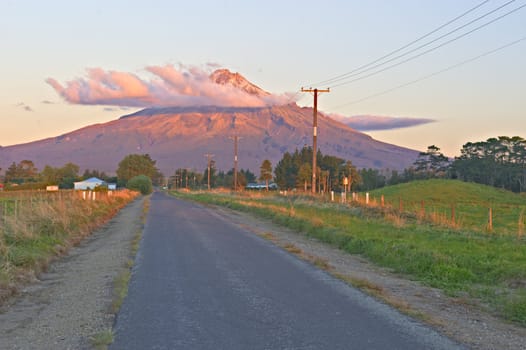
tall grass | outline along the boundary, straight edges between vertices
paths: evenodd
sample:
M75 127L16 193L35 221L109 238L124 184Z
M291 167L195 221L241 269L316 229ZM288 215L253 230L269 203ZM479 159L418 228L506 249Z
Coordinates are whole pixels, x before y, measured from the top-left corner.
M97 200L84 200L79 192L68 191L56 193L34 192L5 192L0 195L0 302L15 292L18 286L45 269L53 258L64 253L72 246L77 244L85 237L112 217L119 210L137 196L137 192L119 191L111 194L97 193Z
M427 285L441 289L453 296L470 296L481 301L494 312L505 318L526 326L526 243L523 238L513 235L497 235L431 224L418 220L417 216L401 215L392 210L388 216L379 208L354 207L323 202L307 197L302 197L293 199L274 196L257 198L220 194L200 193L202 194L177 194L203 202L226 206L236 210L251 212L335 246L349 253L362 255L374 263L422 282ZM294 203L294 215L290 212L291 202Z

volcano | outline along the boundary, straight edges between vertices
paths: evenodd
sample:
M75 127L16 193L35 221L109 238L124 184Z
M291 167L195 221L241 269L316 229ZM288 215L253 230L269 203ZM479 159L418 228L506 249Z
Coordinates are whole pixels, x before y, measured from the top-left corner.
M233 136L238 136L238 167L248 169L257 174L263 159L269 159L275 166L284 153L312 145L312 108L300 107L293 102L287 105L259 107L231 107L209 106L167 107L147 108L106 123L92 125L62 135L24 144L9 146L0 148L0 166L5 169L13 162L18 162L25 159L32 160L40 170L46 165L61 166L68 162L76 163L82 169L94 169L112 174L116 171L119 161L129 154L149 154L157 163L158 168L166 175L173 174L176 168L188 168L202 172L208 164L204 154L213 154L217 169L226 170L233 168L234 152ZM318 123L318 146L322 153L350 160L359 168L402 169L411 165L418 155L417 151L378 141L339 122L319 112ZM248 94L266 97L271 94L244 79L241 75L224 70L218 70L211 75L211 80L220 85L229 85L242 90Z

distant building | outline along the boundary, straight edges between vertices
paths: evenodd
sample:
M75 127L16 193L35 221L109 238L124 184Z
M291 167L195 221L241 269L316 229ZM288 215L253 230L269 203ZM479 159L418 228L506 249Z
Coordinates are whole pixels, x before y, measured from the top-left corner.
M266 183L250 183L246 185L246 189L249 190L263 190L267 188ZM273 183L269 183L268 188L270 190L277 190L278 188L277 184Z
M78 182L74 182L74 189L77 190L93 190L97 187L101 186L105 186L110 190L116 190L116 184L112 183L108 183L101 179L94 177L82 181Z

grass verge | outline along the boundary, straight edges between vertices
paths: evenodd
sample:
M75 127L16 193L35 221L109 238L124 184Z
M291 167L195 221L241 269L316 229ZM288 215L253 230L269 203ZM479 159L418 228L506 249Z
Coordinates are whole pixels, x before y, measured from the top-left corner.
M125 263L122 269L115 278L113 282L112 303L111 301L110 312L113 314L117 314L121 307L128 293L129 282L131 278L131 270L133 266L135 257L139 248L143 230L150 204L148 197L144 203L141 218L141 228L135 233L131 243L131 247L130 258ZM99 350L106 350L109 345L113 342L113 330L110 329L96 334L91 338L91 342L94 347Z
M92 336L90 340L93 347L98 350L106 350L108 347L113 341L114 336L113 331L112 329L108 329L106 330L101 332L96 334L97 335Z
M137 193L124 190L110 194L98 193L96 200L82 199L82 192L64 191L53 193L29 192L6 192L1 194L0 199L0 304L15 293L18 288L32 279L41 272L46 270L50 262L57 257L66 253L70 247L78 244L81 240L106 223L123 207L136 197Z

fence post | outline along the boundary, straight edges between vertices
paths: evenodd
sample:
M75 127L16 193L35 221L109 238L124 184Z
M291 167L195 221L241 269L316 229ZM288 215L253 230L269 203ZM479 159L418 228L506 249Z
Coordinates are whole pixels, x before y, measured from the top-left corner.
M365 204L368 205L369 205L369 192L366 192L366 197Z
M334 202L334 191L331 191L331 202Z
M492 212L492 208L490 206L488 213L488 230L491 232L493 228Z
M381 207L383 208L385 206L385 202L384 195L381 195Z

